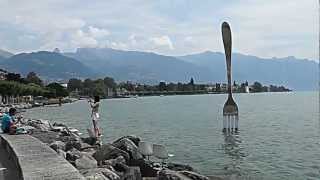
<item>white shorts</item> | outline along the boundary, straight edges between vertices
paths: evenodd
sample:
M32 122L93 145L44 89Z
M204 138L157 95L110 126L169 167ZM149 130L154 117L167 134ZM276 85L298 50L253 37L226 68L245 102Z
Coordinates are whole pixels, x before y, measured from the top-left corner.
M99 113L93 113L92 116L93 120L97 121L97 119L98 121L100 117Z

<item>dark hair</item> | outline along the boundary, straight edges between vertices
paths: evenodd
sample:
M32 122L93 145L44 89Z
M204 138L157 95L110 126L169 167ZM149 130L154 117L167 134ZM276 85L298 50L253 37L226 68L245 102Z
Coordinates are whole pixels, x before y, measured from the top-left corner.
M9 115L14 115L16 113L16 109L14 108L10 108L9 111Z
M100 97L98 96L94 96L94 102L99 102L100 101Z

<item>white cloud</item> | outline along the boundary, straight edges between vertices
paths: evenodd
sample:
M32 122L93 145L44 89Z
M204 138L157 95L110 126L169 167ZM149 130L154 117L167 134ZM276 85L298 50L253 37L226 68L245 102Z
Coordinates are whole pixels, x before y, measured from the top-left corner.
M111 34L110 33L109 31L105 29L101 29L91 26L89 26L89 28L88 32L92 37L99 38L105 37Z
M118 1L114 0L104 1L94 0L90 1L64 0L35 0L31 1L11 0L0 0L0 38L5 47L16 52L20 52L31 49L36 50L43 50L50 49L56 46L63 50L73 50L79 46L100 46L108 40L108 46L125 48L132 50L151 51L168 55L178 55L189 54L206 50L223 51L220 28L222 20L230 22L233 35L233 49L237 52L265 57L277 56L277 57L293 55L302 58L311 58L316 59L318 55L318 32L319 26L318 17L318 2L310 0L303 1L299 0L267 0L217 1L189 1L181 0L177 1L165 0L160 1L138 0L124 0ZM16 37L32 34L35 38L32 45L19 41ZM113 6L107 10L105 8ZM216 8L213 12L212 7Z
M72 36L72 41L73 45L75 45L77 47L97 47L98 45L98 41L94 38L90 36L86 33L85 33L81 30L77 30Z
M173 44L170 38L168 37L170 36L165 35L163 36L150 38L150 39L154 44L154 45L162 47L167 47L171 50L174 50Z
M192 42L193 41L193 37L192 36L188 36L184 38L184 41L188 42Z

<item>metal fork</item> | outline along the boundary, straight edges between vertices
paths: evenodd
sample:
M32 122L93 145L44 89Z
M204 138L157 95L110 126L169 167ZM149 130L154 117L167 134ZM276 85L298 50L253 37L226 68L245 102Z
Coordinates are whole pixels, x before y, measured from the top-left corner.
M226 59L227 74L228 84L228 98L224 105L223 110L223 132L224 132L228 131L226 130L233 131L233 128L237 133L238 129L238 123L239 119L238 112L238 107L234 100L232 96L231 73L231 59L232 41L231 32L229 24L227 22L223 22L222 27L222 35L225 53Z

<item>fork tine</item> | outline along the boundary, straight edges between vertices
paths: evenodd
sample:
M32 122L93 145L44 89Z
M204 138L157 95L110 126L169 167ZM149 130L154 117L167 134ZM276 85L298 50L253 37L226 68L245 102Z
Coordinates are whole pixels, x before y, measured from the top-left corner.
M236 133L238 130L238 126L239 116L237 114L235 117L235 129Z
M231 121L231 117L233 116L229 115L228 116L228 129L230 132Z
M223 132L226 132L227 124L227 117L225 116L223 116Z
M231 130L233 131L234 128L235 116L231 116Z

